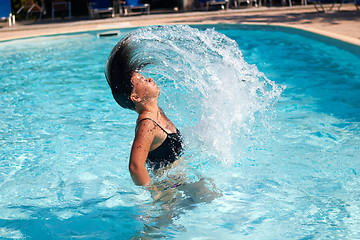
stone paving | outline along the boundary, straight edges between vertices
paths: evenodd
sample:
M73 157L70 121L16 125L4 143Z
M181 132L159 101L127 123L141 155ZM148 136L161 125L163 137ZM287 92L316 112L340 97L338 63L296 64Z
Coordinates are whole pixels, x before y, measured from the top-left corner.
M327 36L354 44L360 45L360 14L353 4L344 4L339 12L336 5L334 11L322 12L317 12L312 5L306 6L282 7L268 7L237 9L203 12L194 12L163 14L157 14L143 15L87 20L74 19L70 21L64 20L60 22L42 21L30 23L19 22L14 26L10 28L3 22L0 28L0 41L37 36L95 30L116 29L130 27L164 24L203 24L226 23L278 25L298 28ZM324 7L329 10L329 5Z

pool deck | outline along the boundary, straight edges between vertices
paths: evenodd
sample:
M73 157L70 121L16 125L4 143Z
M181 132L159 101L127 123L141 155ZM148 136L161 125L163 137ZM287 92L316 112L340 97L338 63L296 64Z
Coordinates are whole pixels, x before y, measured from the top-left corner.
M324 12L317 12L313 6L275 7L270 8L266 7L222 10L218 11L206 11L179 13L142 15L101 19L87 20L74 19L70 21L64 20L61 22L41 21L33 23L18 23L14 26L10 28L3 23L4 27L0 28L0 41L38 36L76 32L96 30L117 29L122 28L164 24L208 24L223 23L276 25L297 28L320 34L354 44L360 46L360 15L353 4L344 4L339 12L337 9L338 5L334 7L335 11ZM328 5L325 9L329 9Z

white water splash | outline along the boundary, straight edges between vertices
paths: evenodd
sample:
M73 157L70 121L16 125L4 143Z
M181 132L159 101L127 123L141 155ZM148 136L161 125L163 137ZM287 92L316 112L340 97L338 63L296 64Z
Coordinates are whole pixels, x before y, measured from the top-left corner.
M186 113L178 117L184 126L187 137L188 145L199 153L206 152L207 156L202 157L214 157L222 162L235 161L236 149L239 149L238 142L239 136L249 134L254 121L261 121L256 118L256 114L262 115L280 95L283 88L267 78L253 65L248 64L244 59L236 42L223 34L219 33L213 29L203 31L183 25L176 25L172 26L153 26L139 29L133 34L135 41L139 43L138 56L154 59L157 63L147 68L144 72L152 75L160 86L166 98L162 104L166 111ZM184 108L188 111L179 111ZM184 91L175 90L180 89Z

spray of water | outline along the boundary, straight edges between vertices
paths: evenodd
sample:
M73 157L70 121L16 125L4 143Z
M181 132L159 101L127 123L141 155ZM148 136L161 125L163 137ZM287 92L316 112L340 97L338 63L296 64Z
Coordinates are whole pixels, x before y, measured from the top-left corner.
M246 141L245 136L251 135L253 123L260 121L259 116L263 115L281 94L283 87L277 85L265 77L263 73L259 72L256 66L248 64L244 59L236 42L213 29L203 31L183 25L175 25L173 26L153 26L139 29L133 34L135 42L139 43L138 56L152 59L156 63L144 69L144 74L152 75L162 89L161 105L172 118L178 118L188 146L188 151L207 159L211 158L223 162L232 162L237 161L239 149L242 140Z

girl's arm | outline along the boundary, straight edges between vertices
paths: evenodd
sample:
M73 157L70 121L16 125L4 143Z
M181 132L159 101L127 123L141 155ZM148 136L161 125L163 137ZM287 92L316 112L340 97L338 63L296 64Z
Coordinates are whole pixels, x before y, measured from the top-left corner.
M150 120L143 120L138 126L132 148L130 156L129 170L133 181L136 185L141 185L143 186L150 185L151 180L147 171L145 164L150 148L155 136L156 128L155 124Z

